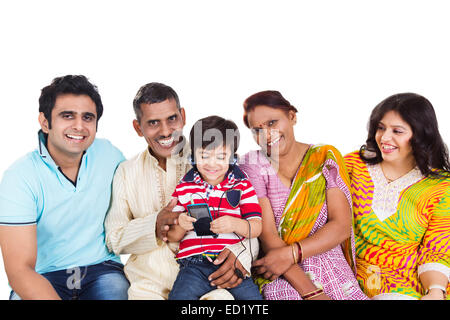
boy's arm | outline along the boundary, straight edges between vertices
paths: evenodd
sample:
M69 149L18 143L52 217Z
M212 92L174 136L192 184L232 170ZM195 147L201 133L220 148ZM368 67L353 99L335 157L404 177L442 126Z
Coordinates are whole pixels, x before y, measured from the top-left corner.
M235 233L242 237L249 238L255 238L259 236L261 232L262 228L261 218L242 219L240 218L228 216L223 216L216 219L211 222L211 231L218 234L223 233Z
M255 190L249 181L247 181L247 185L244 189L240 201L240 206L242 217L245 219L238 219L242 225L241 224L242 230L240 230L244 236L248 236L248 225L247 220L251 223L250 227L251 231L251 236L255 235L255 237L247 238L243 239L241 242L227 246L215 262L215 264L223 264L219 270L210 276L214 279L224 273L220 269L225 268L228 260L232 261L232 266L237 258L238 263L236 265L243 273L244 274L251 274L252 261L256 259L259 253L259 243L256 234L260 234L262 232L262 223L260 219L262 213ZM235 287L240 282L227 281L226 286ZM222 254L228 258L221 259ZM255 221L260 220L260 222L251 222L251 219ZM258 228L257 224L261 224ZM244 245L245 250L242 249ZM229 260L228 257L232 257ZM225 262L224 259L228 259ZM212 222L219 220L217 219Z
M260 218L253 218L251 219L237 219L240 220L236 222L235 232L242 237L249 238L254 238L258 237L261 233L262 229L262 222Z
M35 271L35 267L37 252L36 229L36 225L29 225L27 226L0 226L0 244L2 251L5 268L9 283L13 290L19 295L21 299L60 300L60 298L48 280Z
M259 204L255 189L248 179L245 187L243 187L242 194L240 201L240 206L241 214L243 219L242 220L237 227L236 233L247 238L255 238L261 235L262 229L262 210Z
M261 233L262 227L261 219L257 218L246 220L227 216L223 216L213 221L213 222L223 218L232 218L240 230L234 229L236 233L245 238L240 242L226 247L214 262L217 265L222 264L219 270L210 275L211 285L221 285L221 287L234 287L240 284L241 280L236 278L233 271L231 272L232 276L227 276L230 272L226 270L233 270L235 267L241 270L242 275L250 275L251 273L252 262L257 258L259 250L259 244L256 237ZM249 223L250 225L250 238L248 238L249 230ZM217 233L213 227L211 231Z

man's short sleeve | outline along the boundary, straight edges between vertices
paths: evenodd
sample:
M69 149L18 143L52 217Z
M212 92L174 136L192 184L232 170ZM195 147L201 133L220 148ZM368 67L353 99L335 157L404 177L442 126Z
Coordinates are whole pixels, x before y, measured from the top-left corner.
M0 184L0 225L22 225L35 224L37 220L37 213L36 196L33 191L32 185L21 173L17 168L6 170Z

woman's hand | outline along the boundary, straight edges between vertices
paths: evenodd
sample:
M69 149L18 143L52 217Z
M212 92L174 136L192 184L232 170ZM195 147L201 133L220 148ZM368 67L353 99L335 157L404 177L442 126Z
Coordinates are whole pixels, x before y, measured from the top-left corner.
M264 278L272 281L276 279L281 275L283 275L294 263L292 251L292 247L287 245L282 247L269 250L263 258L256 260L253 264L254 269L256 273L264 277Z
M447 288L448 284L448 276L438 271L433 270L429 270L420 274L419 278L424 288L429 288L427 295L422 296L421 300L445 300L445 294L442 289ZM442 288L437 288L436 285L440 287Z

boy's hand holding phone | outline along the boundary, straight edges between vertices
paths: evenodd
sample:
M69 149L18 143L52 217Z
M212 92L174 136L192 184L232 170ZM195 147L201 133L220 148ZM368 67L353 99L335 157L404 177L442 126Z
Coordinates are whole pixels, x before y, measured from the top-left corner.
M184 212L182 213L181 213L178 219L178 222L179 224L184 230L189 231L194 229L193 223L197 221L198 220L194 218L186 214L188 213Z

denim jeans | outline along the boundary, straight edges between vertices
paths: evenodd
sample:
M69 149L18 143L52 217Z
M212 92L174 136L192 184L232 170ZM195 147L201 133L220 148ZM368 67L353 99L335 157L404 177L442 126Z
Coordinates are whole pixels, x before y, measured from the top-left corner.
M215 265L200 255L197 255L177 260L180 266L180 270L168 298L170 300L198 300L200 297L217 288L210 285L210 281L208 279L209 275L217 270L220 266ZM236 300L263 300L257 286L250 277L243 280L241 284L234 288L228 290Z
M108 260L98 264L61 270L42 274L52 285L62 300L128 300L128 293L129 283L123 271L123 265L112 260ZM13 290L10 296L10 300L18 300L20 298Z

